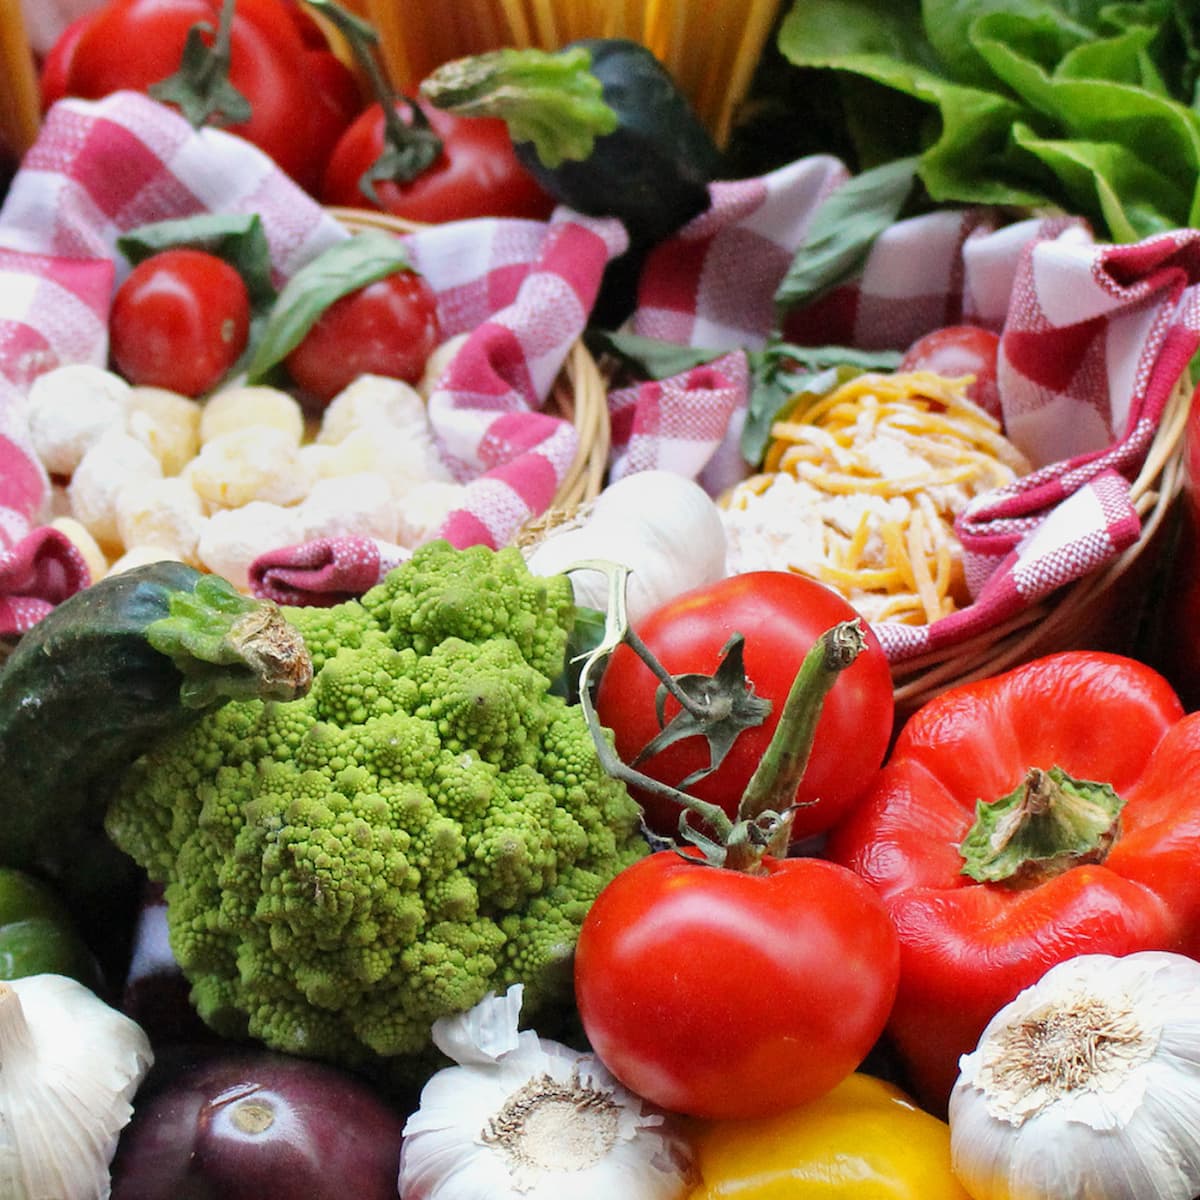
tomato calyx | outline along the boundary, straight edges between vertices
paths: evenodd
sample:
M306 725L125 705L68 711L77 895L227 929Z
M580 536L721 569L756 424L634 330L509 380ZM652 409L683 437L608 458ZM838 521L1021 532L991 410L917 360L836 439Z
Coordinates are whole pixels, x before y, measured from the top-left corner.
M443 143L418 104L404 101L409 121L402 120L398 110L401 100L386 78L373 51L379 37L371 25L343 9L331 0L304 0L307 4L324 14L345 39L368 81L373 94L382 111L384 134L383 151L359 178L359 187L364 196L374 204L383 207L374 184L387 181L409 183L429 168L443 152Z
M744 636L736 633L723 647L721 661L714 674L688 673L672 676L661 665L633 630L628 629L625 640L661 681L655 693L655 711L662 731L644 746L633 762L633 767L683 738L702 735L709 742L709 764L689 774L678 785L682 790L718 768L742 730L762 724L773 708L770 700L756 695L753 684L746 679L743 654ZM667 697L674 697L682 707L669 721L664 717Z
M232 27L236 0L223 0L217 30L204 21L191 26L186 38L178 72L147 89L156 100L175 105L194 128L209 124L236 125L250 120L252 113L250 102L230 81ZM205 34L214 35L211 44L205 41Z
M962 873L977 881L1003 884L1015 890L1033 887L1078 865L1102 863L1120 835L1120 813L1125 803L1108 783L1075 779L1056 765L1048 770L1032 766L1015 790L993 803L978 803L975 822L959 849L964 861Z
M624 597L629 568L609 562L588 559L567 569L599 570L608 577L609 589L604 635L586 657L578 677L579 701L605 771L629 785L668 799L679 805L678 842L657 839L693 862L753 874L765 873L764 857L786 857L795 813L802 806L792 801L807 766L824 701L842 671L850 666L867 645L861 620L842 621L824 632L807 652L791 685L776 728L731 817L723 807L689 794L685 787L712 772L742 730L762 723L771 707L746 679L742 659L743 637L737 633L727 643L715 675L670 675L631 628ZM683 709L635 759L635 764L680 737L701 735L709 739L710 766L691 774L676 787L644 774L617 756L598 720L591 698L591 674L623 642L633 649L660 681L655 707L662 726L667 695L677 698ZM745 719L753 711L757 720Z

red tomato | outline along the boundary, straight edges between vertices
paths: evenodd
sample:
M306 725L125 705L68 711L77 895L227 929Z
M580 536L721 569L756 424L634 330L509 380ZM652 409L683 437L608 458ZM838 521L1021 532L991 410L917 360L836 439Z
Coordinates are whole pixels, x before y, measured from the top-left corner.
M442 153L428 169L407 184L381 180L375 185L382 209L405 219L426 224L485 216L501 216L545 219L553 209L555 201L517 160L505 122L497 119L454 116L432 106L419 105L443 144ZM383 107L378 104L368 106L345 132L330 158L320 196L326 205L358 207L373 206L359 188L359 180L380 155L384 145ZM406 122L411 121L411 107L402 100L396 110Z
M42 61L39 76L39 89L43 113L68 93L68 78L72 60L79 42L95 16L95 12L89 12L78 17L66 26Z
M313 141L316 129L301 33L284 5L277 0L239 0L232 25L230 80L251 104L252 114L247 122L228 127L270 155L280 167L308 189L315 190L325 163ZM95 12L78 38L66 72L65 93L95 99L125 88L144 91L178 71L188 30L200 22L215 28L219 19L221 0L113 0Z
M976 377L968 389L968 395L993 416L999 418L1001 411L997 379L997 360L999 336L991 331L974 325L955 325L937 329L921 337L908 348L899 365L900 371L926 370L951 378L970 374Z
M694 796L720 805L732 816L773 733L790 687L808 650L826 630L857 615L841 596L811 579L782 570L743 573L688 592L654 611L635 631L670 674L714 673L727 640L736 632L743 633L745 672L757 695L771 700L773 709L763 724L741 731L719 769L686 789ZM881 765L893 729L894 703L890 669L876 636L866 628L867 649L838 679L825 700L807 770L795 798L804 805L795 815L793 840L828 830L864 793ZM602 674L595 706L601 723L614 731L616 752L627 763L660 731L655 710L656 677L627 645L616 649ZM641 772L673 785L709 762L708 743L700 736L678 741L637 766ZM670 801L648 794L640 796L650 828L665 835L677 831L679 811ZM679 708L672 699L665 708L668 719Z
M347 295L329 306L284 362L295 383L322 405L361 375L367 373L397 378L413 384L420 378L429 355L441 339L435 294L422 276L410 270L402 270Z
M585 1034L601 1061L634 1092L669 1110L705 1118L734 1119L778 1113L824 1094L860 1065L884 1029L899 978L899 939L877 894L846 869L816 858L765 859L765 873L757 875L694 863L670 850L654 853L621 872L602 890L582 924L575 957L575 995Z
M182 248L163 251L140 262L116 291L109 320L110 350L115 368L132 383L166 388L195 398L216 385L239 358L247 343L251 307L245 284L236 269L218 257L196 250Z

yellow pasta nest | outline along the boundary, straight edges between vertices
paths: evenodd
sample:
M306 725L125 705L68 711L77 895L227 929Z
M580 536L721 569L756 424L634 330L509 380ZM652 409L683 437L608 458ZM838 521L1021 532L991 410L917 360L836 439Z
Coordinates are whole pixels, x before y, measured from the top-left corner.
M808 575L836 588L870 621L933 622L968 601L954 520L972 498L1009 483L1030 469L1027 460L1004 436L998 422L965 395L971 377L954 379L922 372L860 375L821 398L806 398L773 425L761 472L735 485L721 500L732 570L787 569Z

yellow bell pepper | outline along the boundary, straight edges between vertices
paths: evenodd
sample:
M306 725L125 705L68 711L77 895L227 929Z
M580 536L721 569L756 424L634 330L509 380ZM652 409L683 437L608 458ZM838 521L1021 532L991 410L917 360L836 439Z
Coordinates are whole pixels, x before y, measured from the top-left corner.
M688 1200L880 1200L971 1200L951 1172L949 1126L918 1107L896 1087L870 1076L856 1072L820 1099L779 1115L748 1120L697 1123L693 1136L701 1182L689 1195Z

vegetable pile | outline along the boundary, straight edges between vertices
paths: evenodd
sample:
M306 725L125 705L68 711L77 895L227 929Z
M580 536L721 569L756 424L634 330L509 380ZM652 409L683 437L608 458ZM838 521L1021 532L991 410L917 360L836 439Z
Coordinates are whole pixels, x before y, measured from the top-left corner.
M613 409L632 446L594 502L526 524L505 548L457 547L433 533L473 467L522 441L516 425L492 424L476 450L460 425L436 438L426 405L461 342L442 338L461 295L429 266L436 294L393 235L358 233L278 279L260 215L223 213L134 227L117 242L108 370L75 362L42 372L27 391L28 440L54 485L58 525L86 558L94 578L21 637L0 669L0 1193L15 1200L335 1200L560 1200L763 1200L800 1194L928 1200L1191 1200L1200 1188L1200 876L1200 723L1144 644L1046 654L964 682L942 666L938 694L910 714L898 708L888 643L961 616L979 594L957 533L968 509L1043 468L1006 439L1002 334L966 321L962 297L920 296L945 322L905 349L792 344L805 304L831 323L874 240L903 213L954 201L1070 210L1120 240L1189 223L1197 215L1196 20L1183 4L1027 0L801 0L780 15L774 68L820 86L864 172L819 206L775 295L765 344L736 350L749 398L702 472L644 469L629 424L662 420L664 441L684 442L708 413ZM687 262L739 149L716 147L650 47L598 36L548 52L511 46L438 67L410 97L389 87L370 25L330 0L105 0L43 63L44 98L143 86L190 118L252 138L315 197L434 223L493 214L544 220L556 204L623 223L629 247L583 289L568 271L532 271L532 288L576 290L616 395L691 368L715 380L717 351L623 332L640 270L683 225ZM258 552L320 538L388 545L374 585L287 607L248 593ZM548 364L499 318L485 353L503 383ZM484 290L504 293L531 282L499 232ZM772 78L766 62L755 95L769 118Z

